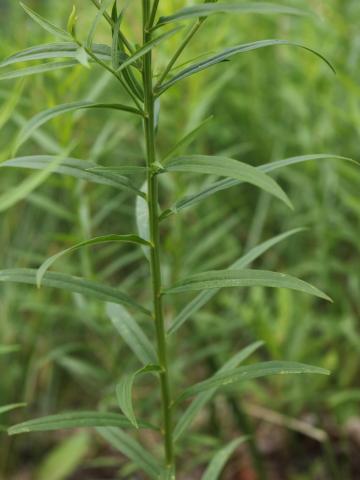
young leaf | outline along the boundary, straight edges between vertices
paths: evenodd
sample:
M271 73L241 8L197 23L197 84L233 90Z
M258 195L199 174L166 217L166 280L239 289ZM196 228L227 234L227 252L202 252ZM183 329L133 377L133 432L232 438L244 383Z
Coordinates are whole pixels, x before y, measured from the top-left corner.
M0 212L5 210L9 208L21 200L25 198L34 190L42 184L50 175L62 161L62 157L56 157L41 171L33 174L18 185L16 187L10 188L4 193L0 197Z
M26 421L11 427L8 430L9 435L13 435L25 433L49 431L65 429L92 427L115 427L124 428L132 426L128 419L123 415L115 413L95 411L83 411L81 412L71 412L43 417ZM152 428L149 424L141 422L142 428Z
M244 436L242 438L236 439L232 441L220 450L215 454L201 478L201 480L219 480L221 473L227 462L230 458L236 449L243 443L247 441L248 437Z
M53 24L46 19L41 16L26 5L21 2L20 3L21 6L30 17L44 29L51 34L64 40L68 40L72 38L71 37L68 32Z
M318 52L308 47L291 41L275 39L270 39L268 40L262 40L245 44L239 45L226 49L219 53L207 59L189 66L181 71L170 79L170 80L159 86L156 92L159 96L176 83L184 79L201 71L226 60L238 54L262 48L279 45L286 45L298 47L309 51L320 58L335 72L334 68L330 62L322 55Z
M2 414L6 413L10 411L12 411L18 408L26 407L27 404L25 403L15 403L17 404L13 404L2 406L0 406L0 414Z
M210 116L203 121L197 126L183 137L168 151L162 159L161 163L164 167L169 161L172 158L177 154L181 153L181 151L189 145L196 137L200 130L208 124L213 118L213 116Z
M43 286L57 288L86 295L103 301L116 303L131 306L147 315L151 315L149 311L133 300L128 296L115 288L107 286L85 279L61 273L47 272L42 281ZM36 278L37 270L33 269L21 269L16 269L0 270L0 282L20 283L27 284L36 285Z
M116 386L116 395L119 407L135 428L139 428L137 420L134 412L132 400L132 394L133 384L137 376L146 373L162 372L162 368L158 365L148 365L132 374L124 376Z
M199 394L191 403L178 421L174 430L174 440L178 441L181 436L191 425L194 419L206 404L210 401L217 391L217 387ZM229 360L214 374L214 378L219 375L232 370L249 357L253 353L263 345L263 342L259 341L252 344L246 347L239 352L238 352Z
M192 195L190 195L176 202L170 209L163 212L162 217L163 219L173 214L177 213L186 208L193 206L209 197L210 196L218 192L232 187L238 185L243 182L238 180L228 179L224 179L216 182L210 185L203 190ZM305 155L293 157L273 162L256 167L259 170L266 173L288 166L308 161L319 160L339 159L354 162L350 158L329 154L311 154L309 155Z
M273 179L257 169L240 161L225 157L215 156L192 155L179 157L172 160L167 164L166 171L171 172L187 172L211 174L233 178L256 186L275 196L291 207L291 203L284 191L281 188Z
M105 440L117 450L134 462L134 464L145 472L146 472L150 479L159 480L162 470L157 461L149 452L148 450L143 447L134 439L121 430L116 428L98 428L97 431Z
M146 43L134 53L119 66L116 71L119 72L132 65L155 47L179 31L181 27L177 27L157 37Z
M309 12L297 8L261 2L257 2L253 3L243 3L239 4L221 3L205 3L184 8L171 15L165 17L161 17L154 28L157 28L166 24L196 18L203 18L216 13L247 14L279 14L302 15L309 15Z
M297 278L281 273L261 270L237 269L233 270L216 270L193 275L181 281L177 282L174 286L164 290L163 294L175 294L199 290L205 290L214 288L235 287L246 287L257 286L277 288L286 288L306 293L329 301L333 301L327 295L315 287Z
M297 233L304 230L301 228L297 228L276 236L258 245L242 256L229 267L230 270L245 268L251 264L256 259L276 244ZM189 317L193 315L209 301L220 290L216 289L212 289L210 290L201 292L188 304L182 310L175 318L167 333L170 335L177 331Z
M61 251L54 255L48 258L39 268L37 272L37 286L40 287L43 277L46 272L51 266L54 262L63 256L84 247L93 245L97 245L111 242L122 243L131 243L145 246L149 247L150 243L147 241L134 234L124 235L111 234L92 238L79 243L71 247Z
M95 170L96 164L89 161L72 158L62 158L61 164L56 166L51 173L68 175L82 180L110 186L121 190L125 189L142 196L145 195L137 189L127 178L119 175L114 175L107 172L100 172ZM56 160L59 156L39 155L27 156L14 158L6 161L0 164L0 168L4 167L23 168L27 169L44 170Z
M37 128L56 117L63 114L80 110L89 109L109 109L123 111L139 115L143 115L140 111L132 107L120 104L106 103L97 103L86 101L81 101L59 105L41 112L32 118L20 131L16 139L14 148L15 152L32 134Z
M120 334L125 342L143 364L155 364L157 360L157 356L154 347L132 315L121 305L111 303L107 303L106 310L108 316L116 329Z
M273 375L302 374L319 374L328 375L331 373L327 370L322 368L294 362L268 361L270 362L265 362L257 363L242 367L239 367L214 376L209 379L196 384L185 390L176 401L178 402L182 401L199 393L212 389L230 385L257 378Z

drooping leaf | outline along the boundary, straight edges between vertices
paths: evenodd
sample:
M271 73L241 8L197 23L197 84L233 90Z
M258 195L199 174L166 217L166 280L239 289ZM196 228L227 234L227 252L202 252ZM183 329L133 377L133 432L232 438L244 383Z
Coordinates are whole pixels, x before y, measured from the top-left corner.
M208 186L204 189L192 195L190 195L178 201L169 209L163 212L162 217L163 219L173 214L177 213L186 208L193 206L209 197L210 196L218 192L232 187L238 185L243 182L237 180L225 179L216 182ZM344 160L352 162L354 161L349 158L330 154L311 154L309 155L296 156L262 165L256 168L266 173L288 166L308 161L312 161L334 159Z
M174 440L178 441L187 428L189 428L197 415L202 409L212 398L215 394L218 387L213 388L201 393L194 399L178 421L174 430ZM252 344L246 347L239 352L238 352L219 369L214 375L215 377L224 373L232 370L237 367L240 363L244 361L264 344L260 341Z
M170 161L166 167L166 171L173 172L186 172L212 174L222 176L233 178L256 186L275 196L291 207L291 203L284 191L281 188L271 177L252 166L230 158L218 156L190 155L176 158Z
M9 412L18 408L26 407L27 404L25 403L15 403L17 404L13 404L2 406L0 406L0 414L3 414Z
M57 288L86 295L99 300L131 306L147 315L151 315L148 310L133 300L127 295L115 288L107 286L85 279L61 273L47 272L42 281L42 286ZM37 269L9 269L7 270L0 270L0 282L19 283L36 285L36 279Z
M97 430L104 439L117 450L133 461L136 466L148 474L151 479L158 480L161 474L162 470L157 461L141 444L121 430L114 428L98 428Z
M138 115L143 115L140 111L135 108L125 105L113 103L98 103L87 101L81 101L59 105L41 112L33 117L21 130L18 135L15 142L15 151L28 139L37 128L56 117L63 114L80 110L89 109L108 109L122 111Z
M233 4L235 3L210 3L210 2L183 8L171 15L161 17L154 28L171 23L196 18L203 18L216 13L245 14L279 14L302 15L309 15L309 12L297 8L261 2Z
M52 161L44 169L39 172L35 173L31 175L22 182L16 186L8 189L7 191L0 196L0 212L5 210L11 207L15 204L27 197L30 193L38 187L46 180L62 161L62 157L54 157Z
M41 16L26 5L20 1L21 6L30 17L45 30L51 34L64 40L68 40L72 38L67 31L55 25L46 19Z
M232 441L220 450L215 454L201 478L201 480L217 480L219 479L223 469L230 458L236 449L243 443L247 441L248 437L244 436L242 438L236 439Z
M27 421L13 426L8 429L9 435L13 435L25 433L49 431L65 429L92 427L118 427L120 428L133 427L126 417L120 414L108 412L92 411L81 411L79 412L71 412L43 417ZM148 423L142 423L143 428L152 428Z
M182 401L199 393L206 391L210 389L223 387L253 379L273 375L304 374L318 374L327 375L331 374L328 370L318 367L295 362L270 361L266 362L257 363L233 369L214 376L209 379L196 384L188 388L178 397L177 402Z
M150 243L137 235L131 234L125 235L109 234L111 235L106 235L89 239L81 242L66 249L61 251L54 255L48 258L39 268L37 272L37 286L40 287L43 278L48 269L50 268L53 263L64 255L69 254L75 251L84 247L112 242L121 243L131 243L145 246L149 247Z
M177 33L181 28L177 27L153 39L146 43L141 47L127 59L118 67L116 71L119 72L132 65L141 58L154 48L165 40Z
M116 387L116 395L119 407L135 428L139 428L139 427L134 411L132 400L132 391L134 382L137 376L147 373L153 373L163 371L159 365L148 365L133 373L129 375L125 375L119 382Z
M326 58L318 52L308 47L291 41L275 39L268 39L235 46L224 50L218 54L214 55L207 59L197 63L193 64L182 70L165 83L159 86L156 93L160 95L166 91L169 88L178 82L203 70L227 60L236 55L257 49L280 45L286 45L298 47L309 51L320 58L335 72L334 68Z
M121 305L110 303L108 303L106 309L107 314L116 329L120 334L125 342L143 364L155 364L157 360L157 356L152 344L132 315Z
M294 229L274 237L258 245L242 256L229 267L229 269L238 269L245 268L251 264L256 259L276 244L297 233L303 230L301 227L297 229ZM183 308L175 318L167 333L170 335L177 331L189 317L193 315L209 301L220 290L216 289L211 289L213 290L204 291L199 294L189 303Z
M63 174L84 180L100 184L108 185L121 190L125 189L136 193L139 195L143 195L126 177L105 172L96 171L94 168L96 164L89 161L72 158L63 158L60 165L56 166L51 173ZM14 158L6 161L0 164L0 168L5 167L24 168L40 170L44 170L56 160L59 156L39 155L34 156L27 156Z
M235 287L247 287L256 286L291 289L309 294L329 301L333 301L327 295L315 287L297 278L286 274L275 272L261 270L243 269L235 269L233 270L216 270L193 275L177 283L171 287L163 291L164 294L175 294L199 290L206 290L214 288Z

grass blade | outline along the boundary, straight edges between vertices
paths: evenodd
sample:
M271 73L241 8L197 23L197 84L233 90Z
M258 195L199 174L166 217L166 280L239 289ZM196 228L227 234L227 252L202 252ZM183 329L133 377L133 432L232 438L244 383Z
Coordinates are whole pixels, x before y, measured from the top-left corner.
M236 449L243 443L247 441L248 437L244 436L234 440L218 451L213 458L202 476L200 480L217 480L219 479L223 469L230 458Z
M292 206L290 201L285 193L275 181L264 173L253 167L240 161L225 157L215 156L192 155L190 156L182 156L170 161L166 167L166 171L171 172L187 172L211 174L233 178L254 185L263 190L278 198L291 208Z
M47 272L42 281L43 286L57 288L86 295L99 300L131 306L145 314L150 315L149 311L133 300L128 296L115 288L107 286L85 279L61 273ZM19 283L36 285L36 278L37 270L33 269L9 269L0 271L0 282Z
M187 428L189 428L197 415L202 409L212 398L216 394L217 387L201 393L194 399L180 418L175 427L174 432L174 440L178 441ZM240 363L244 361L258 349L263 345L264 342L258 341L246 347L239 352L238 352L219 369L214 375L215 377L224 373L232 370L237 367Z
M237 368L214 376L209 379L194 385L185 390L176 401L179 402L184 400L197 394L214 388L218 388L253 379L273 375L302 374L315 374L330 375L329 371L325 369L300 363L294 362L268 361Z

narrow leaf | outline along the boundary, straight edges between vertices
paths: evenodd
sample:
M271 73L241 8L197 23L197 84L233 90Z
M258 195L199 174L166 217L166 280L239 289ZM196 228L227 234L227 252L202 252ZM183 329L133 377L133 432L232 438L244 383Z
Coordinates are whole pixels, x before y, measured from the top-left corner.
M121 243L131 243L145 246L149 247L150 245L148 241L144 240L137 235L132 234L124 235L111 234L92 238L88 240L83 241L73 246L61 251L54 255L48 258L39 268L37 272L37 286L40 287L43 278L45 274L54 262L60 258L65 255L73 252L84 247L112 242Z
M119 175L114 175L110 173L95 171L96 164L89 161L72 158L63 158L61 164L55 167L52 171L52 173L63 174L84 180L113 187L121 190L125 189L142 196L144 194L137 189L127 178ZM58 158L57 156L39 155L27 156L14 158L6 161L0 164L0 168L6 167L21 168L40 170L44 170Z
M116 386L116 395L118 403L120 408L124 414L135 428L139 428L139 427L134 411L132 400L132 391L134 382L137 376L147 373L161 372L162 370L159 365L148 365L132 374L124 376Z
M217 387L201 393L193 400L179 420L174 430L174 440L178 441L187 428L189 428L197 415L208 402L210 401L217 391ZM219 369L213 376L215 378L219 375L232 370L245 360L264 344L260 341L252 344L246 347L239 352L238 352Z
M306 293L329 301L333 301L327 295L315 287L297 278L281 273L261 270L237 269L232 270L216 270L193 275L177 283L172 287L164 290L164 294L175 294L199 290L205 290L214 288L235 287L246 287L257 286L277 288L286 288Z
M34 66L13 70L0 74L0 80L7 80L11 79L20 78L37 74L40 74L71 67L78 65L78 61L68 60L70 61L58 62L52 62Z
M30 137L35 130L45 123L63 114L85 109L109 109L123 111L139 115L143 115L140 111L132 107L120 104L104 103L97 103L86 101L81 101L59 105L41 112L35 116L27 123L25 125L20 132L15 142L15 151Z
M193 206L209 197L210 196L218 192L232 187L238 185L242 182L238 180L228 179L215 182L201 191L177 201L171 208L163 212L162 217L163 219L173 214L177 213L186 208ZM312 154L308 155L305 155L293 157L273 162L256 167L259 170L266 173L288 166L308 161L321 160L337 159L349 161L355 163L353 160L348 158L331 154Z
M19 408L25 407L28 404L24 403L15 403L17 404L13 404L2 406L0 406L0 414L3 414L16 409Z
M328 60L322 55L313 49L297 43L285 40L273 39L263 40L240 45L228 48L217 54L203 61L193 64L182 70L168 81L158 87L157 94L160 95L165 91L176 83L186 78L212 66L229 59L230 58L235 55L262 48L279 45L286 45L298 47L309 51L320 58L335 72L334 68Z
M217 156L192 155L179 157L172 160L167 164L166 171L171 172L187 172L211 174L233 178L256 186L275 196L291 207L291 203L284 191L281 188L273 179L254 167L239 161L230 158Z
M107 314L116 329L120 334L125 342L143 364L155 364L157 360L157 356L153 346L139 325L130 313L121 305L110 303L108 303L106 309Z
M114 173L124 175L128 174L131 175L135 174L144 173L148 171L147 167L143 166L123 165L119 165L121 166L110 166L106 167L102 166L98 166L90 169L90 170L95 172Z
M191 386L187 389L178 397L177 402L182 401L199 393L206 391L210 389L223 387L253 379L273 375L302 374L319 374L328 375L331 373L327 370L322 368L294 362L269 361L236 368L217 375L209 379Z
M42 281L43 286L57 288L86 295L104 301L127 305L135 308L148 315L151 315L149 311L133 300L128 296L115 288L107 286L85 279L61 273L47 272ZM20 283L27 284L36 285L36 276L37 270L33 269L11 269L0 271L0 282Z
M92 427L117 427L122 428L131 427L131 424L127 418L120 414L107 412L93 411L85 411L81 412L71 412L43 417L27 421L16 425L9 428L8 433L12 435L24 433L49 431L65 429ZM150 425L142 423L144 428L151 428Z
M184 8L168 16L161 17L155 27L156 28L166 24L190 19L197 18L206 17L216 13L247 14L247 13L256 14L279 14L302 15L309 15L309 12L296 8L273 4L260 2L254 3L243 3L239 4L221 3L206 3Z
M242 256L229 267L230 270L245 268L251 264L256 259L276 244L297 233L304 230L301 228L294 229L274 237L258 245ZM184 308L175 318L168 331L168 335L172 334L178 330L189 317L193 315L215 296L219 289L211 289L213 290L204 291L199 294L188 304Z
M127 457L139 468L148 474L150 479L158 480L161 474L161 468L156 460L143 446L134 439L121 430L114 428L99 428L97 430L102 437L111 445Z
M88 48L91 48L96 31L97 28L99 23L108 7L115 1L113 0L103 0L95 18L89 30L89 32L87 38L86 44Z
M20 3L21 6L30 17L44 29L51 34L64 40L68 40L72 38L67 31L53 24L46 19L41 16L26 5L21 2Z
M149 213L147 201L142 197L139 196L136 200L135 212L136 214L136 223L138 234L143 238L150 241ZM147 260L150 261L150 254L148 249L143 249L144 254ZM147 182L145 181L140 190L146 194L147 192Z

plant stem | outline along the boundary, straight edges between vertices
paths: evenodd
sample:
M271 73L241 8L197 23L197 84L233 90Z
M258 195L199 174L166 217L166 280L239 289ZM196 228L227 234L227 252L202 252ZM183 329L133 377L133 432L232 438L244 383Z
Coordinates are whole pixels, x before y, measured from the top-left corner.
M147 191L149 218L150 241L152 245L150 255L153 301L153 313L156 331L156 335L159 365L163 368L160 376L162 409L163 415L163 428L166 468L170 473L175 471L174 460L171 407L171 397L167 353L167 343L163 312L161 288L160 238L159 231L158 192L158 177L154 172L153 166L156 160L154 102L152 60L152 55L151 51L144 56L144 64L143 75L145 118L144 123L148 172L147 177ZM151 40L151 34L149 30L150 0L143 0L143 42L145 43Z

